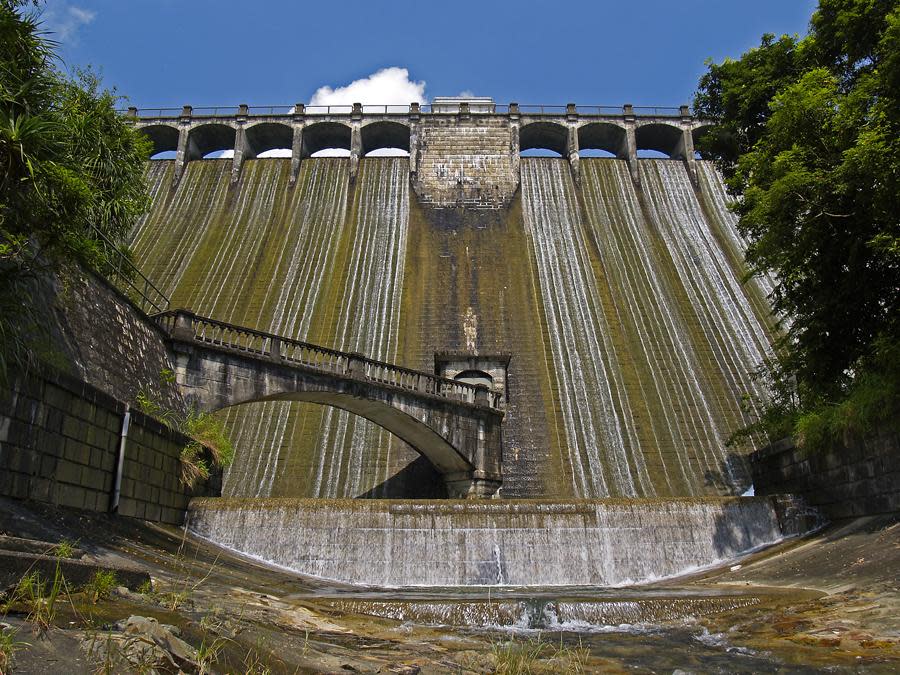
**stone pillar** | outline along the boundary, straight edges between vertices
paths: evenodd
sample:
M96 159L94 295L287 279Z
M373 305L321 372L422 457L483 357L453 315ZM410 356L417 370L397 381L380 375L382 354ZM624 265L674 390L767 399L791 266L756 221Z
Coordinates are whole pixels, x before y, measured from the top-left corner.
M411 179L414 180L417 173L417 162L419 153L418 142L419 133L420 105L417 101L410 104L408 117L410 130L409 151L409 170Z
M470 473L454 474L447 474L443 476L449 499L473 499L496 498L503 481L496 478L486 478L478 475L484 472L474 471Z
M637 163L637 153L635 132L636 120L632 104L625 104L623 107L623 114L625 125L626 136L625 143L625 158L628 162L630 172L633 180L636 184L640 184L640 180Z
M300 163L303 156L303 130L305 114L305 106L301 103L296 103L292 115L293 131L290 182L291 186L295 183L300 169Z
M519 185L521 180L520 175L520 111L518 102L511 102L508 108L508 115L510 123L510 166L512 174L515 178L517 186Z
M361 138L361 123L363 111L361 103L354 103L352 108L351 117L351 136L350 159L350 181L353 182L357 175L359 160L363 153Z
M365 358L361 353L349 353L347 363L346 372L347 376L356 379L365 379L366 375L366 367Z
M690 177L695 186L699 186L699 178L694 149L692 132L693 122L688 105L682 105L680 109L682 132L681 138L676 148L675 155L682 159L685 163Z
M574 180L578 185L580 182L579 149L577 128L574 122L570 122L568 126L567 149L567 155Z
M236 131L232 167L231 182L233 183L239 180L241 169L244 158L252 152L247 143L245 127L248 117L249 109L247 104L240 104L237 115L236 120L238 124Z
M130 106L127 111L127 117L130 118L137 118L138 116L138 108L133 106Z
M191 159L191 150L189 146L189 135L192 113L192 107L189 105L184 105L179 120L179 136L178 145L176 153L174 177L173 178L173 185L177 185L183 173L187 161Z
M192 341L196 335L193 326L193 322L196 315L192 312L185 310L179 310L176 315L175 323L171 331L171 338L184 341Z

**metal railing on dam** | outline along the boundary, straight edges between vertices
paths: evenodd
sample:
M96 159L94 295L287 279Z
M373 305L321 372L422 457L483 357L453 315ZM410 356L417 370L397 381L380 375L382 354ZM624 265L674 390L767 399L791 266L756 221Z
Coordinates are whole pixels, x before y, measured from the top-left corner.
M251 356L281 362L287 365L304 367L321 373L363 380L379 386L387 386L467 404L499 410L503 407L502 395L487 388L462 382L368 358L357 353L344 352L194 314L185 310L177 309L156 314L153 318L175 339L198 342L220 348L238 351Z
M438 115L457 114L462 111L474 114L491 114L506 115L513 114L559 116L569 115L609 117L613 116L632 115L639 117L679 117L692 114L688 106L636 106L628 104L618 106L598 104L493 104L480 108L469 108L464 103L457 109L424 103L394 104L308 105L298 104L254 105L243 104L206 106L156 107L130 107L118 111L141 120L158 119L173 119L187 115L206 118L248 116L253 117L286 117L294 115L351 115L355 113L370 115L387 115L434 114Z

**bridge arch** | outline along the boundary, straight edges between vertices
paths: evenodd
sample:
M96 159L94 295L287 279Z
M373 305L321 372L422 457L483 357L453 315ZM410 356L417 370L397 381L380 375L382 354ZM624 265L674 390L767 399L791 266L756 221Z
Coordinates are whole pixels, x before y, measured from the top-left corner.
M533 149L543 149L555 152L563 157L567 157L568 135L568 128L564 125L552 122L533 122L521 126L519 133L519 148L521 152Z
M286 391L262 397L255 397L240 401L235 401L231 406L263 401L291 401L311 403L330 406L344 410L368 420L409 444L413 449L428 460L441 475L448 476L470 474L474 467L453 444L417 418L387 403L369 398L362 398L349 392L327 391Z
M351 150L351 138L352 134L350 126L342 123L324 121L310 124L303 129L303 140L302 157L308 157L322 150L333 149Z
M215 123L197 125L190 129L188 137L187 160L201 159L213 152L220 151L233 151L235 146L236 129L230 125Z
M403 150L409 153L410 149L410 129L407 125L393 121L375 121L362 126L360 131L363 155L375 150L386 149L396 149Z
M287 124L275 122L261 122L245 127L245 140L246 144L244 158L255 158L265 152L276 150L291 150L293 141L293 128Z
M606 122L592 122L582 125L578 130L578 142L579 150L602 150L620 158L627 157L627 142L625 129L618 125Z
M147 125L140 128L141 132L148 137L153 146L151 153L151 157L159 154L163 152L177 152L179 137L179 132L177 128L173 126L163 124Z
M678 126L670 124L654 122L638 126L635 130L635 140L637 150L653 150L664 154L673 159L681 159L683 152L683 130Z

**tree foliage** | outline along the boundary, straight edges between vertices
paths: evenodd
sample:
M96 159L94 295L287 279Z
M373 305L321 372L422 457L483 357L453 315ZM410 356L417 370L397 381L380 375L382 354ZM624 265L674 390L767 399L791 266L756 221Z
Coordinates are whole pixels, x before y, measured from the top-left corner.
M763 36L761 45L737 59L709 65L694 100L697 115L712 119L717 126L697 144L702 156L715 159L727 178L742 233L751 241L745 257L753 273L773 273L777 283L771 300L784 328L779 361L770 374L776 382L795 381L800 405L786 405L776 394L768 412L778 409L782 427L786 414L802 425L801 418L851 399L860 386L872 395L872 368L882 368L886 354L897 356L900 342L900 94L900 5L894 0L821 0L806 38ZM896 386L884 386L881 414L897 410Z
M0 377L4 374L8 361L20 363L28 356L29 311L28 282L40 272L74 261L98 268L104 264L104 250L98 243L98 231L116 242L122 241L135 220L150 205L143 176L144 162L149 155L149 142L114 111L117 99L113 92L102 89L99 78L89 70L77 71L73 79L64 75L57 66L53 43L42 33L37 17L28 11L31 3L20 0L0 0L0 141Z

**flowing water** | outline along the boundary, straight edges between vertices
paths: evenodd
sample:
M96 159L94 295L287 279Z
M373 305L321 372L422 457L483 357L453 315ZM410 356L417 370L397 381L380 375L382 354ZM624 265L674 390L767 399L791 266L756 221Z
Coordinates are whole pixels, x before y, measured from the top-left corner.
M520 192L510 209L485 215L444 213L422 206L411 193L404 158L365 158L355 181L350 181L348 159L304 160L296 185L289 184L289 159L248 160L237 184L231 183L229 160L191 161L179 184L172 188L173 161L153 161L148 168L154 206L132 235L139 266L179 305L221 319L421 369L432 369L435 350L511 353L508 411L505 427L505 495L521 497L637 497L741 494L749 481L742 450L726 450L724 439L745 420L738 404L743 394L757 391L748 374L769 351L773 325L764 300L772 282L764 278L742 286L742 247L719 175L710 164L699 162L699 185L693 186L683 162L640 159L640 184L636 187L623 160L584 159L577 185L565 160L522 158ZM427 482L435 480L409 447L360 417L307 403L250 403L221 412L237 444L236 462L226 476L225 493L232 496L352 497L425 495Z
M398 329L403 285L409 206L408 161L399 158L365 163L359 175L359 193L350 258L342 292L335 301L339 314L333 347L344 351L357 352L381 361L395 362L397 357ZM365 492L364 469L375 464L383 482L387 480L392 466L389 455L391 443L387 432L350 413L329 408L325 413L321 428L322 439L318 453L313 496L331 498Z
M663 500L576 500L564 501L504 500L485 502L397 500L311 500L281 499L259 500L194 499L190 511L190 528L196 534L234 550L303 574L355 585L385 587L452 587L475 586L553 587L572 586L619 587L679 575L725 561L781 540L782 532L773 500L767 497Z
M584 159L580 192L573 185L566 161L531 158L521 160L524 222L532 238L555 376L555 388L564 415L568 459L578 496L696 494L700 483L739 487L749 481L741 457L726 452L725 439L742 421L739 392L758 392L748 373L769 353L770 331L751 293L740 281L738 241L713 169L702 166L706 180L699 199L682 162L641 160L642 190L636 190L624 161ZM718 206L715 217L706 216L703 201Z

